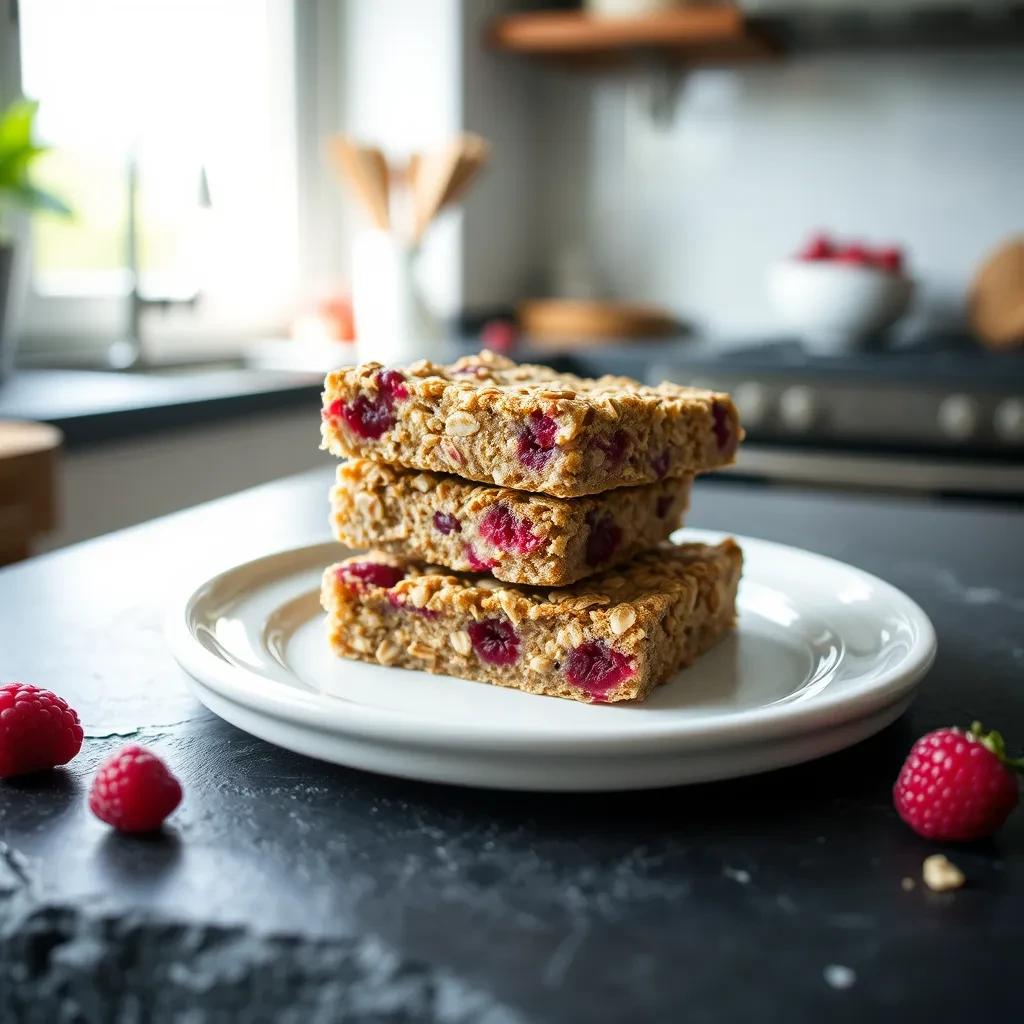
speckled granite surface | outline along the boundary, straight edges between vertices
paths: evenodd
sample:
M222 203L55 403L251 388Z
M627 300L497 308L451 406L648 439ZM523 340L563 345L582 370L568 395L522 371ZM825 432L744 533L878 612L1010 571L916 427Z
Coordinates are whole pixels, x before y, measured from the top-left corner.
M803 545L852 562L905 588L933 617L941 642L938 660L909 715L868 743L818 762L748 780L661 792L567 797L472 791L399 781L328 766L268 746L215 719L195 701L162 642L160 596L151 586L264 552L326 537L328 470L285 481L0 572L0 675L53 687L78 707L90 739L69 769L0 786L0 1018L17 1022L252 1021L742 1021L778 1017L793 1021L971 1020L979 1004L995 1019L1020 1019L1024 998L1014 972L1024 941L1024 811L991 843L950 853L970 877L968 889L940 895L899 886L934 848L910 834L894 817L888 790L905 751L918 732L977 716L1024 740L1024 515L992 507L823 496L715 482L697 484L691 522ZM97 763L128 739L150 745L172 764L186 787L186 800L165 836L143 841L110 835L85 809L84 794Z

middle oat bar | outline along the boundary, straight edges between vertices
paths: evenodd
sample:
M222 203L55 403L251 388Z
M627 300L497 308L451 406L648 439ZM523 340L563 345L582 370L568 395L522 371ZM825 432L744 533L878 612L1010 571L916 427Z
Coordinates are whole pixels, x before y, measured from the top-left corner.
M688 506L692 478L668 479L647 485L617 489L597 495L566 499L466 481L443 474L402 469L369 460L355 459L340 465L332 495L332 520L336 539L353 548L374 548L459 571L489 572L500 581L546 587L567 585L622 562L659 543L681 524Z

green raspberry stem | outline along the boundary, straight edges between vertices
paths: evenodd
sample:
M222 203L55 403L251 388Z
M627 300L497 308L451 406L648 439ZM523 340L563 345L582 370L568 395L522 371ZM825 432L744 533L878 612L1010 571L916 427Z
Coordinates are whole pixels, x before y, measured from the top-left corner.
M986 731L982 723L974 721L967 733L968 737L982 744L1005 766L1019 774L1024 774L1024 757L1014 759L1007 756L1004 738L997 730Z

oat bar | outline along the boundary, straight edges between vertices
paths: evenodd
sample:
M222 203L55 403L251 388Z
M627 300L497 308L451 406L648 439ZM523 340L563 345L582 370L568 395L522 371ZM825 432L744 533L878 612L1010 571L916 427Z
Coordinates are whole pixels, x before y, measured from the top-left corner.
M360 555L325 570L321 603L327 611L330 642L337 655L376 663L457 676L522 690L592 703L641 699L721 638L733 625L742 554L732 539L715 546L666 544L639 556L620 570L611 570L570 587L547 591L535 588L503 587L491 578L446 572L405 562L379 551Z
M679 525L688 506L691 478L670 479L643 486L617 489L595 496L565 499L468 482L449 475L401 469L357 458L339 466L336 486L332 492L332 520L336 539L353 548L379 548L398 556L461 571L487 572L506 582L550 587L569 585L595 572L623 562L663 540Z
M324 446L339 456L359 456L416 469L451 473L467 479L562 497L596 494L615 487L654 483L665 478L679 478L732 463L742 433L735 407L727 394L669 384L650 387L620 376L586 379L529 364L518 365L500 355L484 352L444 367L423 360L401 371L372 362L328 374L323 395L322 424Z

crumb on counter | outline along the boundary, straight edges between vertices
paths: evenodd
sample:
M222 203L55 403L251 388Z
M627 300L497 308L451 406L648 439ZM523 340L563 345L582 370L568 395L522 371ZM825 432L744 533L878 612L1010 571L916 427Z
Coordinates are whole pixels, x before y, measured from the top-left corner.
M961 888L965 884L966 878L963 872L945 856L941 854L934 854L924 860L922 868L922 876L929 889L938 892L942 892Z
M831 988L838 990L845 990L850 988L855 984L857 979L856 972L848 966L837 964L830 964L823 969L823 978Z

